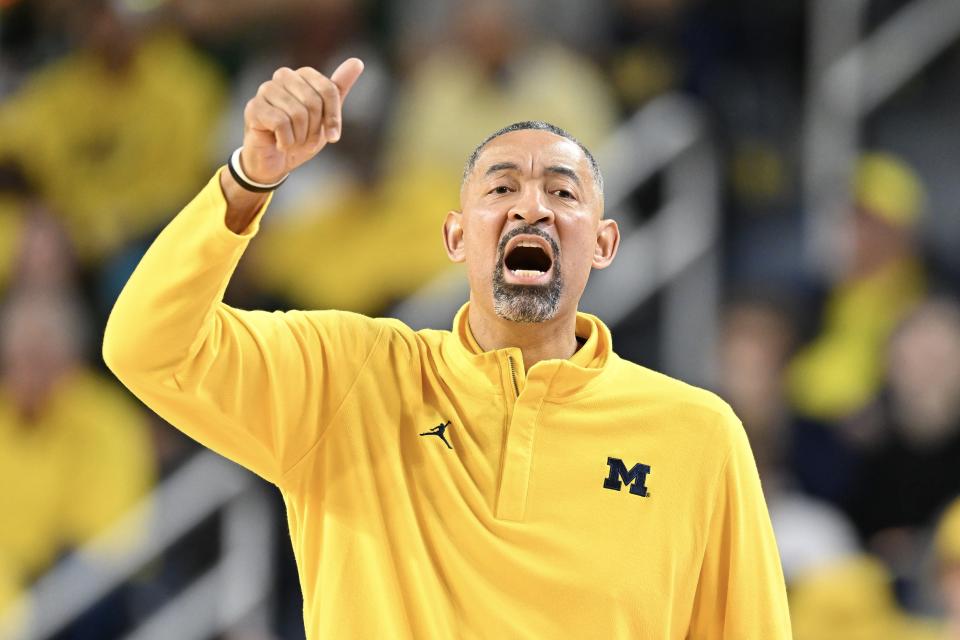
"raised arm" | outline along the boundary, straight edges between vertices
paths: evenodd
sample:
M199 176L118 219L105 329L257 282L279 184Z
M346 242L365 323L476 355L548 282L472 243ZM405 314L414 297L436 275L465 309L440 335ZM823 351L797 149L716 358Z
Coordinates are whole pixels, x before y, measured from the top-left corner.
M157 413L200 442L275 483L317 443L378 341L380 324L356 314L335 311L271 313L233 309L222 302L223 293L269 202L269 194L247 191L222 167L206 186L160 234L136 268L117 301L104 331L103 359L122 382ZM312 69L281 69L262 87L246 107L241 169L251 181L271 184L314 156L326 144L340 139L341 103L363 68L359 60L349 59L328 79Z

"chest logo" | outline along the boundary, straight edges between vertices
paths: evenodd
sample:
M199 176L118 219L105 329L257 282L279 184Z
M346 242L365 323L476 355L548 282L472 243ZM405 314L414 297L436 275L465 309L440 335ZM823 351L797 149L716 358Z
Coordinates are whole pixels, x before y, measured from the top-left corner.
M603 488L620 491L623 484L630 484L629 493L647 498L649 494L645 484L647 476L652 472L650 466L640 463L636 464L628 471L623 461L618 458L608 457L609 475L604 479Z
M422 436L427 436L431 435L438 436L446 444L448 448L452 449L453 448L450 444L446 439L445 434L446 429L450 426L450 421L446 421L446 422L438 425L429 431L418 434Z

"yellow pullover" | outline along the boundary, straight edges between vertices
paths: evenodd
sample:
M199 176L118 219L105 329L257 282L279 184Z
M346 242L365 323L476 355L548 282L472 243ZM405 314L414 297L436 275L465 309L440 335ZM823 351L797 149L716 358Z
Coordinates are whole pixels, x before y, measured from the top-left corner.
M242 235L224 225L226 207L217 175L159 236L129 280L108 321L104 343L105 362L138 397L185 433L278 486L284 499L304 597L304 617L308 638L673 639L776 640L790 638L790 623L778 554L754 461L743 428L729 406L714 395L622 359L613 352L610 331L598 318L579 312L575 330L586 342L570 360L544 360L525 371L518 348L482 352L470 334L465 304L449 331L414 331L399 321L339 311L246 312L224 305L221 296L242 253L258 229L263 210Z

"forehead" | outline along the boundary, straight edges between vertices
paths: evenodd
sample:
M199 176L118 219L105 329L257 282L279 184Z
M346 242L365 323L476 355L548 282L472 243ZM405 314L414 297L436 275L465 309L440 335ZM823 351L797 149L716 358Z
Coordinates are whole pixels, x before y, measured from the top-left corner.
M516 164L521 173L535 172L549 166L566 166L577 172L585 182L590 179L591 173L589 162L582 149L573 141L548 131L530 129L509 132L493 139L483 149L475 162L474 173L482 176L491 165L506 162Z

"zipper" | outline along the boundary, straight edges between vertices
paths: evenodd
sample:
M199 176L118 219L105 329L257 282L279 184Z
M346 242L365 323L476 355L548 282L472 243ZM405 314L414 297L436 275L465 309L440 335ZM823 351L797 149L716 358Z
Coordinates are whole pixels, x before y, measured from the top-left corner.
M512 356L507 356L508 363L510 372L511 378L515 392L515 397L519 397L519 391L517 382L514 362Z
M516 366L512 356L508 355L506 357L511 381L515 395L513 401L510 400L507 392L505 391L503 397L505 407L504 418L504 434L503 447L501 451L498 474L498 478L494 508L495 517L499 517L501 506L500 507L501 500L505 497L502 495L505 467L505 462L507 455L508 445L508 435L512 427L513 416L516 404L519 402L519 386L517 382L516 371Z

